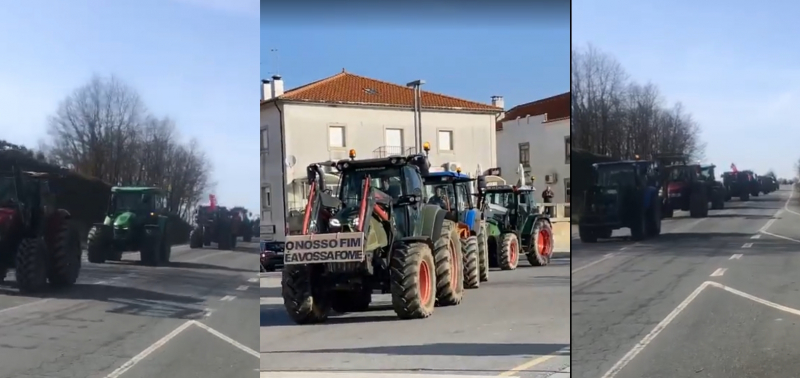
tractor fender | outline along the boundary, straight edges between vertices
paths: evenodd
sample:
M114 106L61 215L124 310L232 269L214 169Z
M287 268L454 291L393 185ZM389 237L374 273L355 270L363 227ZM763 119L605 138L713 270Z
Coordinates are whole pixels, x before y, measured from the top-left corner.
M441 233L443 222L445 218L446 212L438 206L434 205L424 205L421 211L421 217L422 229L420 234L429 238L436 241Z
M480 217L477 210L471 209L466 212L464 222L466 224L470 227L471 234L476 234L480 226Z
M422 243L428 245L431 250L434 251L434 246L432 241L429 237L423 236L410 236L406 237L400 238L397 241L403 244L407 245L415 243Z
M68 210L62 209L57 209L57 211L56 211L58 215L65 219L71 219L71 215Z

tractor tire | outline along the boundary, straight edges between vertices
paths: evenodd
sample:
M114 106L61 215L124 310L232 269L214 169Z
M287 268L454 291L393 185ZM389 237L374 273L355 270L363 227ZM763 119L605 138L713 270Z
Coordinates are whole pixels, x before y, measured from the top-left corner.
M552 228L549 223L541 219L534 224L532 232L532 248L527 254L527 258L531 266L544 266L548 265L551 259L554 247L554 238Z
M634 223L630 226L631 240L635 241L639 241L644 240L647 236L647 217L645 212L641 212L637 214L637 218L633 220Z
M238 242L238 237L236 236L231 236L230 250L235 250L236 247Z
M742 201L749 201L750 199L750 194L748 193L743 193L739 196L741 202Z
M160 261L161 237L156 229L148 229L150 228L144 230L144 235L140 247L140 260L143 265L150 266L158 266Z
M712 197L712 202L711 209L714 210L720 210L724 209L725 203L725 202L724 198L720 195L715 195L717 196Z
M673 218L674 216L674 209L672 205L670 204L664 204L662 208L662 219L667 218Z
M597 230L598 238L607 239L611 238L614 231L610 228L604 228L602 229Z
M223 250L230 250L232 249L231 245L231 241L232 237L230 230L229 229L223 231L221 230L218 236L218 249Z
M416 243L397 248L391 253L390 269L391 295L393 308L398 317L402 319L414 319L427 318L433 314L436 301L436 287L435 260L429 246L422 243Z
M490 271L488 242L487 231L485 225L481 225L478 236L478 244L480 272L480 282L487 282L489 279L489 269Z
M582 243L596 243L598 240L598 234L595 229L582 226L579 225L579 237Z
M479 261L480 259L478 247L478 240L477 236L472 236L461 240L461 248L463 253L464 279L464 285L465 289L472 289L479 288L480 284L480 266Z
M437 305L442 306L451 306L460 304L463 296L464 286L463 255L456 223L448 220L444 220L442 226L441 234L434 244L434 254L436 278L437 287L436 292Z
M646 217L646 233L648 237L653 237L661 235L662 221L661 210L660 206L656 204L652 204L649 210L647 210Z
M697 190L693 190L690 197L690 217L695 218L703 218L707 217L708 213L708 200L705 194L701 191Z
M190 233L190 248L193 249L199 249L203 247L203 236L202 228L198 227L195 227Z
M18 287L21 293L37 293L42 291L47 285L48 262L47 250L47 246L43 238L39 237L23 239L18 246L16 258L16 279Z
M519 242L516 234L512 233L505 233L500 236L500 244L498 252L498 264L501 270L514 270L517 268L519 260Z
M106 229L102 227L94 226L90 230L87 239L87 258L90 263L100 264L105 263L107 259L106 255L106 251L109 246L108 240L110 235L106 235Z
M284 302L284 306L291 319L297 324L312 324L324 322L328 317L331 309L330 300L319 292L314 286L312 275L311 267L307 265L289 265L283 268L282 277L282 295Z
M169 238L169 226L166 226L163 233L160 238L159 251L159 259L160 263L165 264L169 264L171 257L171 244Z
M367 289L361 289L363 290L349 291L337 291L331 294L331 308L338 313L362 312L367 310L371 302L372 291Z
M62 218L58 224L57 228L52 236L49 254L50 262L47 276L51 285L57 287L66 287L74 285L78 278L81 268L82 252L79 237L77 232L70 224L66 218Z

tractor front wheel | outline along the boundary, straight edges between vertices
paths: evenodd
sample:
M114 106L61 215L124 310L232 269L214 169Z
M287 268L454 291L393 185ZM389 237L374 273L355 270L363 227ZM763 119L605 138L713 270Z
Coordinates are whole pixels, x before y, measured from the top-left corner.
M436 290L437 284L436 267L432 251L428 245L421 243L416 243L401 247L394 250L391 255L390 268L391 294L393 309L400 319L414 319L427 318L433 314L436 301Z
M288 313L290 318L297 324L311 324L324 322L327 319L331 309L330 300L315 287L312 278L312 272L310 267L306 265L288 265L283 269L282 276L282 294L284 306Z
M462 299L464 289L463 266L463 255L456 223L448 220L444 220L440 237L436 240L434 254L436 279L437 285L436 294L437 304L442 306L459 305Z
M512 233L506 233L501 235L500 240L500 247L498 253L498 264L501 270L514 270L517 268L519 260L519 242L516 234Z
M98 264L105 263L107 259L106 254L106 249L109 248L109 240L111 235L109 235L106 228L101 226L93 226L90 230L87 239L87 257L89 262Z
M480 259L478 245L478 238L474 235L461 240L461 246L464 258L464 287L468 289L478 288L480 284L480 267L479 261Z
M552 228L548 222L540 219L535 224L533 230L533 241L531 251L528 252L527 259L532 266L544 266L548 265L551 259L554 246L554 238Z

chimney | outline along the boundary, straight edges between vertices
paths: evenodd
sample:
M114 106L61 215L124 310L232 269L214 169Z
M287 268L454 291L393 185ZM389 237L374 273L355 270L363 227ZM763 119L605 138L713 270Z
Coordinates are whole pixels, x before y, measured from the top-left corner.
M273 75L272 78L272 83L271 90L272 98L274 98L280 96L284 94L284 83L280 75Z
M492 96L491 99L492 106L493 106L505 109L504 108L504 100L502 96L500 96L494 95L496 96Z
M264 101L271 99L271 94L270 81L262 78L261 83L261 100Z

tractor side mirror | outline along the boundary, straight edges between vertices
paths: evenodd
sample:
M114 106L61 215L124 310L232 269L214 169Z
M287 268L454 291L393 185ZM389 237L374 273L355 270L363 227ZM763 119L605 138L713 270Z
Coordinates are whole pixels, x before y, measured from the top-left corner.
M483 175L479 175L477 178L477 185L479 190L484 190L486 187L486 177Z

